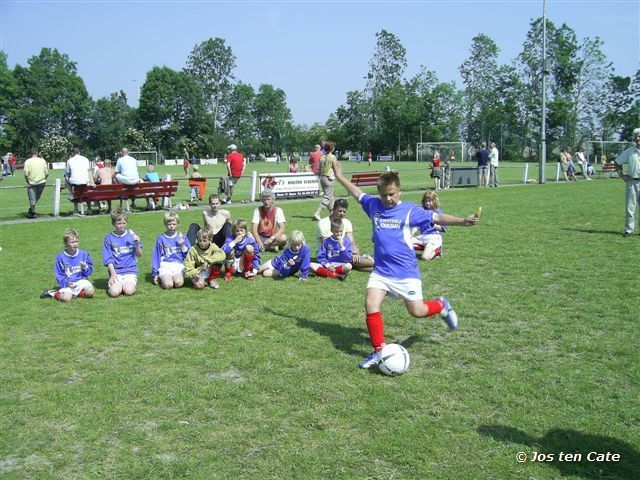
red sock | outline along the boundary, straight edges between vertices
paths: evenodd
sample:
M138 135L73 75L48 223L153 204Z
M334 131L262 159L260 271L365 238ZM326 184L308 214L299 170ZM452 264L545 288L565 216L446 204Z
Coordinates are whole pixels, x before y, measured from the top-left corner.
M337 274L341 274L345 273L343 271L343 266L341 265L336 267L335 268L335 273Z
M424 303L426 307L427 305L428 311L428 313L424 316L427 317L440 313L444 309L444 305L441 301L437 300L434 300L430 301L425 301Z
M335 278L336 274L336 273L331 271L324 267L320 266L315 273L319 276L331 278Z
M83 290L81 290L78 295L79 298L85 298L85 291Z
M252 253L250 254L245 254L243 257L243 272L247 272L252 270L252 265L254 258L254 254Z
M381 312L376 312L367 314L366 319L367 327L369 332L371 343L376 351L380 350L381 347L384 342L384 326Z
M210 269L210 273L207 279L206 280L207 282L217 279L221 271L220 267L214 266L213 265Z
M423 251L425 250L425 246L424 245L417 244L413 246L416 251Z
M57 300L61 299L60 298L60 291L56 291L54 294L54 298Z

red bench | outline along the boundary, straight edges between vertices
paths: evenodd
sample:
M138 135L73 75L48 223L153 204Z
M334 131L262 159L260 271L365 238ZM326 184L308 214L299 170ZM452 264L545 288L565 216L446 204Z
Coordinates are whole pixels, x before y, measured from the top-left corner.
M178 181L163 181L161 182L144 182L133 185L117 184L74 187L73 194L74 201L83 202L95 202L111 200L120 200L120 207L123 200L132 200L138 198L145 198L152 197L156 199L175 196L178 186ZM128 202L126 208L129 209Z
M602 173L615 173L616 171L616 164L612 162L613 163L606 163L602 165Z
M352 174L351 179L351 183L356 186L368 186L377 185L378 179L382 172L372 172L370 173L356 173Z

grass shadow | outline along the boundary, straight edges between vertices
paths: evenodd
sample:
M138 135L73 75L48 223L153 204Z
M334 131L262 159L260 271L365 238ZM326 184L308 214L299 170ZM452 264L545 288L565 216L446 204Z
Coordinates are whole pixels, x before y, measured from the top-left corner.
M527 453L528 461L532 461L532 457L534 450L538 454L553 455L553 461L543 462L557 469L563 476L578 476L588 479L599 479L603 478L618 479L626 479L637 478L640 471L640 453L630 443L608 436L590 434L575 430L554 428L550 430L542 437L533 437L522 431L506 425L483 425L478 428L478 433L492 438L503 443L514 443L531 447L531 451ZM590 452L619 454L621 459L617 462L611 461L598 461L586 459ZM579 452L582 456L580 461L559 461L560 452L575 454Z
M602 234L609 235L622 236L622 231L601 230L584 228L574 228L564 227L560 230L592 234Z

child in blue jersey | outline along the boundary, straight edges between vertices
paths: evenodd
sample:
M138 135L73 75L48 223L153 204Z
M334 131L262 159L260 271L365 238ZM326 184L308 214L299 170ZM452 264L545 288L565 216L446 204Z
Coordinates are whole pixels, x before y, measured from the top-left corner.
M77 297L86 298L90 298L94 296L94 288L89 279L93 271L93 263L89 254L84 250L78 248L79 242L79 235L77 231L68 227L63 234L64 251L60 252L56 257L54 264L54 274L60 289L46 290L41 294L40 298L47 298L51 297L63 302L68 302Z
M227 256L225 263L226 267L225 277L225 281L232 281L234 272L242 275L249 280L254 280L256 273L260 266L260 250L258 245L254 238L248 234L248 226L246 221L242 219L237 219L232 226L232 236L228 238L222 248Z
M123 294L128 296L134 294L137 286L137 258L142 255L142 243L138 235L132 230L127 230L128 216L126 212L121 209L112 211L111 220L115 230L105 235L103 245L103 265L107 267L109 275L107 294L111 297L117 297Z
M415 229L414 236L412 240L414 247L417 252L421 252L421 260L430 260L437 256L441 256L442 252L442 246L443 242L441 232L446 232L446 227L438 224L434 224L424 226L420 229ZM424 193L421 204L424 209L432 211L439 214L443 213L442 208L441 210L437 192L429 190Z
M475 215L462 218L426 210L412 202L400 202L401 190L399 176L394 172L386 172L380 175L377 185L379 198L365 194L342 174L341 165L336 161L336 177L349 193L357 199L372 222L375 264L368 282L365 302L367 326L374 351L358 365L362 368L370 368L379 364L381 360L380 352L385 344L384 335L384 327L381 309L382 304L387 295L402 298L409 314L417 318L440 314L450 329L457 328L457 316L447 299L442 297L429 301L423 301L421 277L411 238L411 229L415 227L421 229L433 224L467 226L475 225L478 219Z
M158 236L156 242L152 258L152 275L154 283L160 285L163 289L178 288L184 286L184 267L183 263L191 246L187 237L177 230L179 223L179 217L177 213L173 212L167 212L164 216L164 223L166 231Z
M309 265L317 276L333 278L340 280L344 280L352 268L353 253L352 248L352 243L349 237L343 235L344 231L343 221L340 219L332 219L330 228L331 236L323 240L321 247L318 252L317 257L317 263L313 262Z
M310 267L310 251L302 232L298 230L294 230L291 234L289 241L289 246L278 256L261 265L258 273L262 274L266 277L281 278L294 275L296 272L300 272L299 280L303 281L307 279Z

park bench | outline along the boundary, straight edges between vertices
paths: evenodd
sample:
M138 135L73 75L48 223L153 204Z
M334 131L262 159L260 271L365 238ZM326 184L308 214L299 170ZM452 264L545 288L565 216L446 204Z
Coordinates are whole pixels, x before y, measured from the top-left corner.
M104 185L100 184L93 186L75 186L73 189L73 200L80 202L81 213L83 213L82 202L95 202L111 200L120 200L121 208L123 200L133 200L137 198L146 198L151 197L155 199L175 196L178 186L178 181L162 181L160 182L144 182L133 185L117 184ZM129 210L129 204L127 201L125 209Z
M602 173L615 173L616 171L616 164L612 162L613 163L606 163L602 165Z
M356 173L352 174L351 179L351 183L356 186L368 186L377 185L377 181L382 172L372 172L370 173Z

